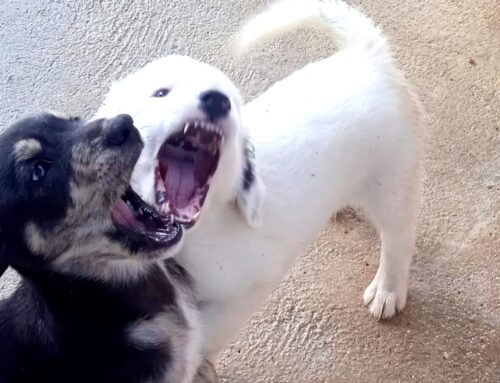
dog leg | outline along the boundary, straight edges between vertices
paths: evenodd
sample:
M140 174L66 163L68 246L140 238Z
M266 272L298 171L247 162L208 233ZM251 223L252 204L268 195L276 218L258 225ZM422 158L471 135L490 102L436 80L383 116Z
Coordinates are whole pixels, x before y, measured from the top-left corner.
M193 383L218 383L219 381L218 377L216 373L214 365L212 363L205 359L200 367L199 367L195 377L193 381Z
M376 186L370 189L369 197L362 201L362 205L380 232L381 244L381 251L379 267L374 278L365 291L363 298L365 305L369 306L370 311L377 319L393 317L398 311L403 310L406 304L410 265L414 249L417 216L419 201L419 187L410 182L403 182L399 179L389 183L377 179Z

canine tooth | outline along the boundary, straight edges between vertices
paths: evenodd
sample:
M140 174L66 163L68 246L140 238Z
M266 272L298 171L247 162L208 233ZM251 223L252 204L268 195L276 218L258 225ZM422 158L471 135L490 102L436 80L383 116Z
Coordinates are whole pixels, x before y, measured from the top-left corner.
M161 212L165 215L167 215L170 211L170 205L168 200L166 199L161 203L157 202L160 212ZM165 197L166 196L166 192L164 192Z
M185 135L188 131L190 127L190 124L188 123L186 123L184 127L184 133Z

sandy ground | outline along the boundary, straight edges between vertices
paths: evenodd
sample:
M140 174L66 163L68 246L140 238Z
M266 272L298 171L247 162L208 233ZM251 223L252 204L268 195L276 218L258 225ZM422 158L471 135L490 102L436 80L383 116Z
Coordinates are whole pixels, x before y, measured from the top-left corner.
M399 1L355 0L357 4L382 25L404 70L418 89L427 110L429 133L426 161L427 173L425 199L420 221L417 253L412 269L409 303L404 313L390 322L375 322L361 304L361 293L376 271L379 247L375 231L366 221L349 212L340 215L300 261L221 359L218 367L222 382L500 382L500 153L500 2L496 0L469 0ZM0 128L25 113L51 108L86 115L95 110L112 79L116 79L159 56L172 52L187 54L219 66L235 80L248 100L308 61L329 55L333 46L325 35L301 32L257 50L244 60L236 63L229 53L228 39L243 19L262 7L263 1L219 0L198 2L183 0L120 1L2 0L0 7ZM16 282L12 273L1 279L0 292L5 295Z

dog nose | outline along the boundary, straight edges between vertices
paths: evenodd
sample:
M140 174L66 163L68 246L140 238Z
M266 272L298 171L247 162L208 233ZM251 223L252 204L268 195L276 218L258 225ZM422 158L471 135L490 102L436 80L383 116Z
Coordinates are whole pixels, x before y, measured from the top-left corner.
M209 117L213 121L225 117L231 109L231 103L228 97L222 93L218 91L214 90L204 91L200 96L201 108Z
M109 146L118 146L124 144L128 139L135 128L133 124L133 118L126 114L121 114L109 120L107 125L106 134L106 140Z

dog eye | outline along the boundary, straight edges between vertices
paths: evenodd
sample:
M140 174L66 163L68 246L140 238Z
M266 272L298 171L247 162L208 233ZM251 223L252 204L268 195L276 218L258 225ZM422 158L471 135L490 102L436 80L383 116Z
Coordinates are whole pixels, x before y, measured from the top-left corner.
M34 182L38 181L44 177L47 173L51 167L52 163L48 161L36 161L33 166L31 176L32 181Z
M169 89L165 88L160 88L153 93L152 97L163 97L167 96L170 91Z

